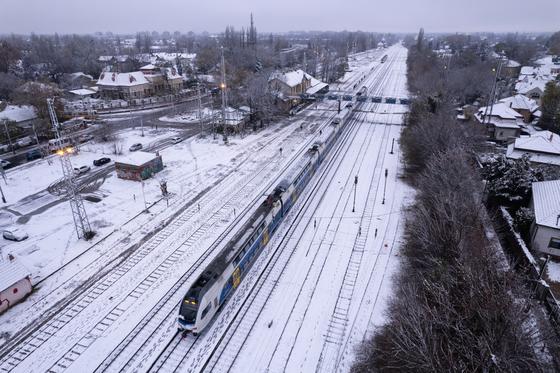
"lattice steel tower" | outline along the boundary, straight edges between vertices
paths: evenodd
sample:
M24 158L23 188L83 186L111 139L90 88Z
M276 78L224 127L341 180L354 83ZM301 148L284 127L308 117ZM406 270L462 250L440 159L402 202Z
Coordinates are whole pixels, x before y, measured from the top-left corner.
M75 178L74 170L69 156L74 152L74 147L64 147L62 139L63 139L59 122L58 121L54 107L54 98L48 98L47 101L49 113L56 141L57 153L60 157L66 187L66 191L70 202L75 228L79 239L83 238L87 240L93 236L93 234L81 196Z

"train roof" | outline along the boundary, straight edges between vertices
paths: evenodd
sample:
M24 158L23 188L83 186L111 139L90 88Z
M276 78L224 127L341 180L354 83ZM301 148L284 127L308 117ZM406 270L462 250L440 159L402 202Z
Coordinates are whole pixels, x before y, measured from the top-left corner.
M263 221L266 214L271 208L262 202L257 209L241 228L205 269L188 291L186 296L198 299L203 295L206 289L213 284L215 279L221 275L235 256L243 244L248 239L255 228Z
M279 185L286 190L293 181L305 167L309 162L312 153L306 152L288 172L282 180Z

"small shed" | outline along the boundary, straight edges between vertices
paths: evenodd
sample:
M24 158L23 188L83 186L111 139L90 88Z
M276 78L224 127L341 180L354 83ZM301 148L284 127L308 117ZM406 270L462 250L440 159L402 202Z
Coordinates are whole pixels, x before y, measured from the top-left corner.
M15 304L20 301L32 291L32 286L30 276L30 272L20 263L10 255L10 260L4 260L0 259L0 314L4 311Z
M115 165L117 176L122 179L140 181L149 178L154 174L162 170L163 166L162 158L159 153L152 153L140 151L136 151L122 157L115 161Z

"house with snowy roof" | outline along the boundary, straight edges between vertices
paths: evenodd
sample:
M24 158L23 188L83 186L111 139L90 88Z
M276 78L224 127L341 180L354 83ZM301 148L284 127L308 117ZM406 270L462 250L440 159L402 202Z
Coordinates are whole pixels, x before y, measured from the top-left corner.
M536 182L532 184L532 200L531 204L534 212L535 218L530 230L531 236L531 246L533 250L560 258L560 180L553 180L551 181Z
M328 92L329 88L328 84L324 83L300 69L292 71L284 72L277 72L272 75L269 80L269 87L275 92L277 97L284 103L284 108L288 109L300 103L302 95L322 94Z
M153 88L151 83L141 71L134 72L123 73L113 72L102 72L98 80L97 85L99 88L99 93L101 97L109 99L131 99L147 97L153 95Z
M31 274L20 262L16 260L13 256L9 255L9 259L4 259L0 258L0 313L22 300L26 296L32 291Z
M481 123L486 124L490 138L494 140L504 142L519 137L521 133L521 127L523 123L523 116L508 105L502 102L499 102L489 107L481 107L475 115L475 118Z
M516 61L512 60L508 60L503 67L504 74L509 77L514 78L518 77L519 74L521 69L521 64Z
M523 121L526 123L530 123L539 109L539 107L536 101L526 96L519 94L499 100L500 102L505 104L523 116Z
M560 167L560 136L549 131L539 131L527 136L523 136L510 143L506 151L506 157L512 159L518 159L525 155L529 155L531 163Z

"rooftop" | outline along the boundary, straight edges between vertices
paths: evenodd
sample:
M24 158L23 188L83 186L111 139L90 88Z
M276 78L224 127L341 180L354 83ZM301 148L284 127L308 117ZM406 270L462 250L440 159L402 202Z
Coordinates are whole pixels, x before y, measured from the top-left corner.
M518 94L513 96L502 99L499 102L503 103L515 110L528 110L532 112L536 111L538 109L538 105L536 101L521 94Z
M550 181L536 182L532 184L533 198L535 216L535 220L537 224L559 229L560 229L559 221L560 209L560 180L554 180Z
M109 72L103 72L100 76L97 85L104 86L132 86L144 84L149 84L149 81L145 77L143 73L139 71L134 72L125 73Z
M30 272L20 263L16 260L4 260L0 259L0 292L8 288L17 282L29 276L30 276Z
M34 107L29 105L15 106L17 105L8 105L4 110L0 112L0 120L5 120L17 122L22 122L33 119L37 117Z
M130 165L135 166L141 166L149 162L157 157L157 155L153 153L146 152L140 151L135 151L137 152L132 152L126 155L118 157L115 162L118 163Z

